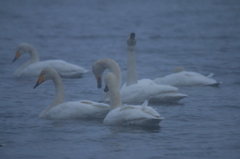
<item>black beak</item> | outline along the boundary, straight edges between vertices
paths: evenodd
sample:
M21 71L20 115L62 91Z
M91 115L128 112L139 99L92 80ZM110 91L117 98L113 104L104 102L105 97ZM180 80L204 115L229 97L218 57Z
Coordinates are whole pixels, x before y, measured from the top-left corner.
M14 58L12 61L12 64L14 62L19 58L15 57Z
M131 39L135 39L135 33L131 33L130 36Z
M40 85L39 81L38 83L37 81L36 83L33 88L34 88L34 89Z
M101 77L98 77L97 80L97 88L101 88L102 86L102 82Z
M108 86L106 85L104 89L104 93L105 91L107 93L109 90Z

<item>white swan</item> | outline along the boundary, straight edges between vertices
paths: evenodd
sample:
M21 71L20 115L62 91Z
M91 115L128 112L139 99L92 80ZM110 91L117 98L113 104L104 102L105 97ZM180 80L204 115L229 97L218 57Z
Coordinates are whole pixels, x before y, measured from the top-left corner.
M181 71L167 75L163 77L156 78L154 81L159 84L167 84L175 86L219 86L217 85L221 84L214 79L210 77L212 77L212 74L205 76L201 74L200 73L187 71L181 70Z
M178 92L178 88L169 85L159 84L155 83L153 80L147 79L137 80L136 65L135 46L136 44L135 33L131 33L129 39L127 40L128 48L127 70L127 82L123 86L121 89L121 93L122 99L124 103L141 103L145 100L149 100L149 102L176 102L183 98L187 96L187 95Z
M89 118L93 119L98 118L104 118L107 113L110 109L110 106L106 104L94 102L89 100L72 101L68 102L64 102L64 87L61 78L57 72L52 68L48 67L47 67L42 70L34 87L35 88L42 83L47 80L52 80L55 86L56 92L56 93L55 97L53 101L45 110L41 112L39 116L42 118L53 119L65 119L84 118Z
M96 62L93 66L93 72L97 80L98 86L98 88L101 88L101 81L102 75L105 69L106 69L110 70L104 76L104 81L106 85L104 91L108 91L110 98L110 105L112 109L106 116L104 119L104 124L111 125L115 125L119 126L120 125L124 126L128 125L143 126L159 126L159 123L163 118L160 117L159 113L152 108L148 106L147 105L146 103L140 106L134 105L122 105L122 103L119 89L120 85L121 75L120 69L117 63L114 61L110 59L101 59Z
M87 72L87 70L82 67L66 62L62 60L51 60L39 61L38 53L37 53L36 49L31 46L32 45L25 43L21 43L17 48L16 54L14 60L13 58L13 62L17 60L21 55L27 53L30 55L30 59L19 67L15 72L14 75L18 77L23 76L38 76L42 69L47 66L52 67L63 77L70 78L78 78L82 76L83 74Z

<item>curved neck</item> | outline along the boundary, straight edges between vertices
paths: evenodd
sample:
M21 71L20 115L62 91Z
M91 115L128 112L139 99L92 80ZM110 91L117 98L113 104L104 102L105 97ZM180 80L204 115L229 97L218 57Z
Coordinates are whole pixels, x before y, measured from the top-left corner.
M59 75L58 74L54 74L54 76L52 78L53 84L54 82L55 90L55 96L52 102L41 114L45 114L47 111L55 106L64 102L64 87L61 79Z
M64 102L64 87L61 79L59 75L56 74L56 76L54 76L52 80L53 80L55 87L55 93L56 91L54 99L51 105L54 106L55 106Z
M54 74L52 78L53 84L54 82L55 90L55 95L54 99L50 105L40 114L40 116L44 116L46 112L47 112L52 108L55 106L56 106L64 102L64 87L61 79L59 75L58 74Z
M29 47L29 51L25 53L28 53L30 55L30 59L22 65L25 65L26 66L39 61L38 53L37 52L35 48L31 47L30 49Z
M132 46L128 45L128 51L127 66L127 86L137 83L137 79L136 64L135 48L135 46Z
M25 53L28 53L30 55L30 59L23 63L16 71L17 74L21 72L20 71L24 69L31 64L39 61L38 53L37 53L36 49L32 48L28 48L31 49L27 52Z
M111 60L106 60L104 63L105 66L103 66L107 69L109 69L109 71L113 73L115 75L117 83L116 81L116 83L119 89L120 89L121 81L121 71L119 65L115 62Z
M122 105L121 97L119 89L117 76L114 73L110 72L108 74L107 72L106 79L109 90L110 101L110 105L112 109L113 109L117 107Z
M110 105L113 110L115 108L122 105L121 98L119 90L115 89L116 90L110 90L109 88L110 94Z
M35 48L31 48L29 52L28 52L30 56L30 60L29 61L33 62L31 63L38 62L39 61L39 57L37 52Z

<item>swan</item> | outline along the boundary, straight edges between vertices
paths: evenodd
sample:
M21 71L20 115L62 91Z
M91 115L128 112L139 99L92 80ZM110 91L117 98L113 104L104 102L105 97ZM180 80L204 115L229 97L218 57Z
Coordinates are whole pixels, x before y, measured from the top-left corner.
M214 79L212 78L213 74L209 74L208 76L205 76L199 73L195 72L187 71L185 71L182 69L177 72L167 75L163 77L156 78L154 81L159 84L166 84L176 86L212 86L219 86L220 82L218 82Z
M48 80L52 80L55 86L56 92L55 98L54 99L52 103L45 109L41 112L39 116L40 118L53 119L63 119L88 118L95 119L100 118L104 118L107 113L110 109L110 107L108 104L100 103L88 100L73 101L65 102L64 101L64 88L61 77L59 75L54 68L48 67L47 67L42 70L34 87L35 88L45 81Z
M149 100L149 102L176 102L183 98L187 96L187 95L178 92L178 88L168 85L162 84L158 84L154 81L150 79L145 79L137 80L136 65L135 46L136 44L135 33L131 33L127 41L128 48L127 69L127 79L126 83L122 86L121 91L122 99L124 103L133 103L131 104L141 103L145 101L143 100Z
M61 76L61 77L72 78L78 78L82 76L83 74L87 72L87 71L85 68L66 62L62 60L51 60L39 61L38 53L34 47L27 43L22 43L18 45L15 57L13 60L14 63L21 55L28 53L30 55L30 59L23 64L16 70L14 74L16 77L27 76L38 76L42 69L47 66L53 67Z
M103 123L107 125L128 126L144 126L142 127L148 126L146 127L153 126L159 126L160 121L163 119L157 111L156 111L152 108L148 106L146 101L143 105L123 105L122 102L119 87L120 89L121 73L119 65L113 60L111 59L100 59L93 65L92 70L96 78L98 88L102 88L102 79L103 73L107 68L108 72L104 74L104 79L105 87L104 91L109 93L110 101L110 105L111 109L108 113L104 119Z

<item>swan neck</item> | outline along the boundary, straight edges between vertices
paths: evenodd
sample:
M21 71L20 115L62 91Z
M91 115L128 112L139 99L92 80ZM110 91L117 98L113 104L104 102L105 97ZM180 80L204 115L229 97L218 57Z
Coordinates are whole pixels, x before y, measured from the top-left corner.
M109 89L110 103L111 108L113 109L122 105L121 97L118 84L117 78L114 74L111 78L111 76L107 76L109 77L108 84Z
M31 48L30 52L29 50L30 60L33 64L34 63L39 61L39 57L37 52L35 48Z
M118 88L120 89L121 81L121 71L119 66L117 66L119 65L111 62L106 62L106 66L105 67L109 69L109 71L113 73L116 77L117 83Z
M112 109L113 109L122 105L121 98L120 97L120 93L117 89L117 91L110 91L110 105Z
M58 74L54 74L54 76L52 78L55 88L55 95L54 99L50 105L39 114L39 117L47 117L47 114L49 110L58 105L64 102L64 87L61 79L59 75Z
M55 87L55 96L53 101L51 105L54 106L55 106L64 102L64 87L61 79L59 75L56 74L53 79L53 80Z
M19 76L23 70L29 66L29 65L39 61L38 53L37 53L36 49L32 48L30 48L30 51L26 52L30 55L30 59L23 63L15 72L15 74Z
M135 48L135 46L128 46L128 51L127 66L127 86L137 83L137 79L136 64Z

